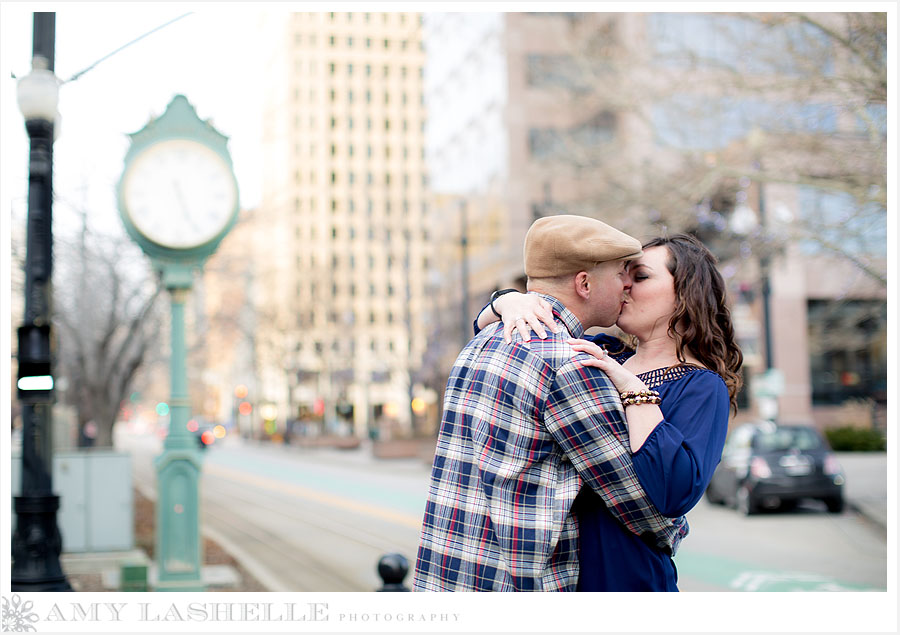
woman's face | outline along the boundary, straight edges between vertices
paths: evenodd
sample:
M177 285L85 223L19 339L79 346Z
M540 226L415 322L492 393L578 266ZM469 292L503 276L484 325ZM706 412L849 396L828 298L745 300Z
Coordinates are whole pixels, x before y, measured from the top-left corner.
M666 264L669 257L668 249L662 245L645 249L642 257L631 262L628 267L628 272L631 282L631 288L616 325L625 332L645 341L655 337L666 337L670 318L675 310L675 297L674 280Z

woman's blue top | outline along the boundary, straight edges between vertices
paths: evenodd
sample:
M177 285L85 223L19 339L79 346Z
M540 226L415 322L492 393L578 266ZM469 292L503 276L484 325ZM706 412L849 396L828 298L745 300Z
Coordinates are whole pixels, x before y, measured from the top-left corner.
M671 370L661 369L637 375L652 389L659 391L661 399L660 407L664 418L633 456L633 463L638 478L652 501L663 516L672 517L684 515L700 500L720 459L727 431L730 403L728 390L721 376L710 370L683 365ZM646 544L615 519L591 488L583 487L572 507L578 522L580 539L578 591L677 591L677 570L670 556ZM615 354L621 343L617 338L602 334L592 338L595 343L608 349L615 360L621 363L633 355L631 351Z

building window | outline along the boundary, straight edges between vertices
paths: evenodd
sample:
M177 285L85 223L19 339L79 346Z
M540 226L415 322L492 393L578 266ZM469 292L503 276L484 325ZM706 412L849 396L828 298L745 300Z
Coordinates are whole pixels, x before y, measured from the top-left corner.
M870 398L882 404L887 400L887 305L885 300L809 300L807 316L812 387L812 400L814 405L839 405L849 399Z

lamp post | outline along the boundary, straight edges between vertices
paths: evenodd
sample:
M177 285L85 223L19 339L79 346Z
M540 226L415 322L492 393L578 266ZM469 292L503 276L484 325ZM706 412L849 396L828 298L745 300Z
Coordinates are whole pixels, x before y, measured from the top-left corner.
M782 374L775 366L772 337L771 320L771 285L770 278L771 256L767 248L758 255L762 317L762 331L765 360L765 370L755 381L754 390L760 416L771 421L778 421L778 398L783 392L784 380ZM732 228L747 230L758 227L760 235L765 239L768 227L767 220L765 191L762 178L756 178L756 184L758 219L754 218L754 213L745 207L737 209L732 221ZM753 167L757 174L761 170L760 151L766 133L758 128L753 128L748 135L748 143L753 153Z
M17 82L17 98L30 141L28 206L26 248L24 321L18 332L18 371L17 394L22 405L23 427L21 477L22 489L14 504L17 521L12 543L11 589L15 591L72 591L59 562L62 543L56 519L60 498L52 494L52 422L53 382L51 355L52 194L52 147L58 114L58 82L54 73L55 13L34 13L32 71Z

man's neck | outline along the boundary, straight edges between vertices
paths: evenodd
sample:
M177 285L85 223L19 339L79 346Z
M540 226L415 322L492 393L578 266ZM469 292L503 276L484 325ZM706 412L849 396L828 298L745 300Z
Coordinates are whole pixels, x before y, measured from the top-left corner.
M582 332L593 325L586 324L585 319L585 314L580 304L565 294L555 290L536 288L529 288L528 292L533 292L553 298L567 310L579 323Z

